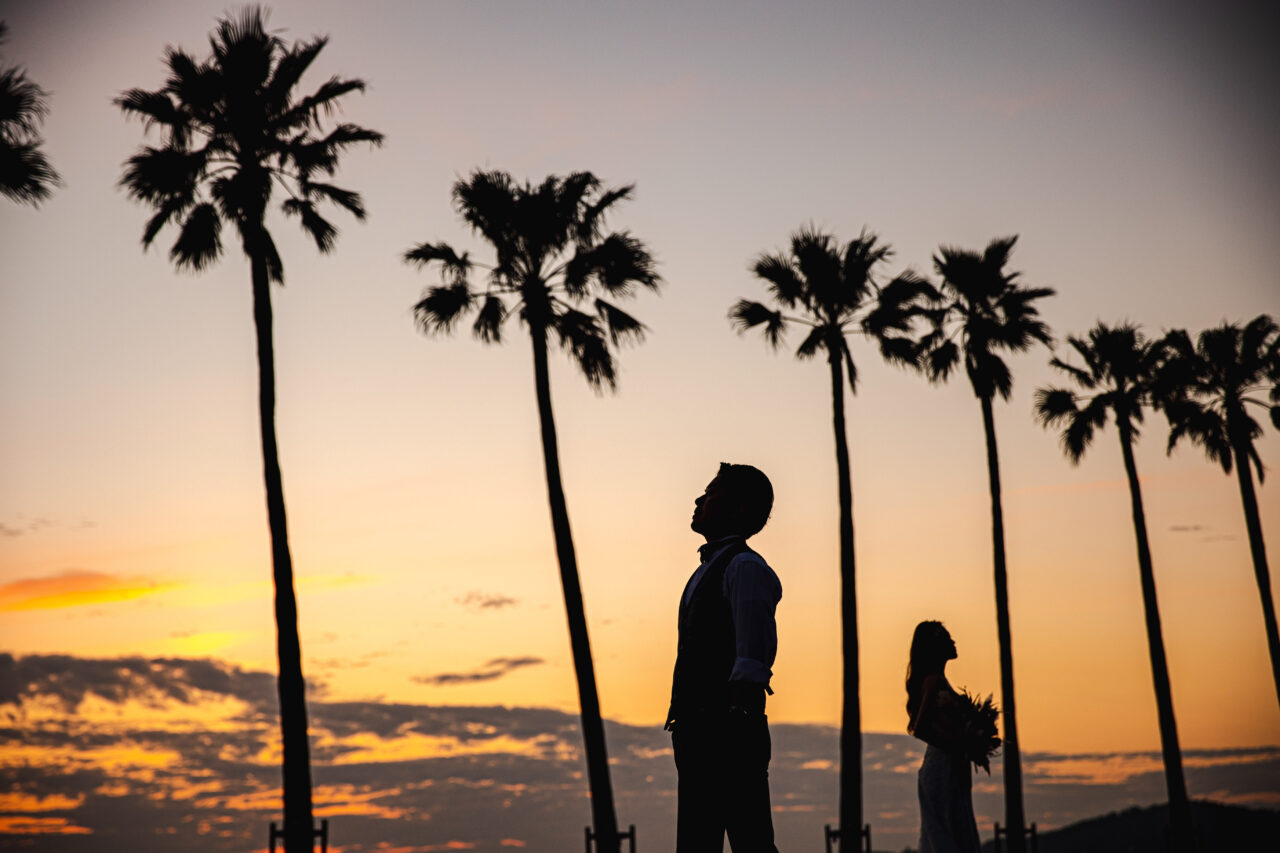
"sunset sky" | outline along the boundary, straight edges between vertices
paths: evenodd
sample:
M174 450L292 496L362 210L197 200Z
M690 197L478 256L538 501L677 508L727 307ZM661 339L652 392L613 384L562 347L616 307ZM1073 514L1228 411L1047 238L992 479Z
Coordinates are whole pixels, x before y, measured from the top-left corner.
M342 236L328 257L278 214L271 224L285 262L286 287L274 291L279 441L300 605L305 672L327 701L577 709L546 499L528 345L515 326L505 347L420 335L410 308L434 277L399 260L417 242L442 240L486 254L451 211L449 186L475 168L501 168L524 180L583 169L637 190L610 222L641 237L657 256L665 286L628 306L651 330L645 344L622 352L618 394L597 396L558 353L551 371L564 474L605 717L634 726L659 726L667 704L678 592L697 563L691 504L722 460L757 464L775 482L774 519L753 542L783 581L771 720L831 725L840 717L835 474L826 370L732 331L725 314L736 299L764 297L747 264L809 222L847 240L867 226L897 250L886 272L930 269L939 244L981 249L992 237L1020 234L1012 265L1029 285L1056 289L1041 311L1059 339L1102 320L1139 322L1150 335L1279 313L1280 177L1275 13L1248 4L999 2L647 3L275 2L269 22L289 39L332 36L302 88L337 74L365 78L369 91L345 100L343 118L387 134L383 149L352 151L335 183L364 193L368 222L334 214ZM202 56L223 3L51 2L0 4L11 37L0 53L50 92L46 150L65 183L39 210L0 202L0 650L17 655L198 657L274 673L274 638L247 261L234 249L206 274L177 273L167 258L168 232L145 254L139 241L148 214L117 189L122 163L145 137L110 101L127 87L159 88L167 43ZM1152 750L1159 744L1126 484L1113 430L1074 468L1031 414L1033 390L1057 380L1043 348L1013 359L1015 396L996 410L1004 482L1014 651L1023 749L1046 754ZM848 410L853 465L864 729L897 735L905 730L903 676L912 627L923 618L943 619L960 647L951 682L999 693L987 489L980 411L962 376L943 388L887 364L859 341L860 387ZM1280 745L1280 722L1236 483L1188 445L1166 457L1164 417L1149 417L1138 452L1180 737L1187 750ZM1269 476L1259 491L1264 534L1280 554L1280 494ZM1280 464L1280 441L1270 427L1258 447L1265 464Z

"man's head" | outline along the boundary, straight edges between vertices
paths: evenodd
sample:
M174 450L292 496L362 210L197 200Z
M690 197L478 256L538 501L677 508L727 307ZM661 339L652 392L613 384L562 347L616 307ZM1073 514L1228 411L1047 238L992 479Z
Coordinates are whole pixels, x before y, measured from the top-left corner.
M765 474L753 466L722 463L717 474L700 497L695 500L695 508L690 527L709 541L736 534L748 538L761 530L769 518L773 502L773 491L771 483Z

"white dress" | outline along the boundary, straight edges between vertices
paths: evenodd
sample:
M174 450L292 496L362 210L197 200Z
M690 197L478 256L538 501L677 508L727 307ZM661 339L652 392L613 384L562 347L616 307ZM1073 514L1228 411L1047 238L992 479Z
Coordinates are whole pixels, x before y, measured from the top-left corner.
M981 853L981 845L972 804L971 790L972 780L970 764L963 753L951 752L929 743L918 776L918 792L921 814L921 830L920 853ZM943 714L949 711L945 702L937 702L935 693L934 713Z

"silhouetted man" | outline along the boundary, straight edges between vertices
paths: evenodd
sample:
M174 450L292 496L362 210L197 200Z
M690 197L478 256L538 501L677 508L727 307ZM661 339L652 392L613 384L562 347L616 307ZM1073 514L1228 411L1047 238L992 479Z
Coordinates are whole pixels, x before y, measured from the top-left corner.
M770 809L767 772L771 750L765 706L776 648L775 608L781 596L781 583L762 557L747 546L745 540L762 529L771 511L774 493L767 477L753 466L724 464L696 502L690 527L707 540L699 550L701 562L684 589L679 608L679 642L666 728L671 731L678 775L677 853L721 853L726 832L734 853L776 853Z

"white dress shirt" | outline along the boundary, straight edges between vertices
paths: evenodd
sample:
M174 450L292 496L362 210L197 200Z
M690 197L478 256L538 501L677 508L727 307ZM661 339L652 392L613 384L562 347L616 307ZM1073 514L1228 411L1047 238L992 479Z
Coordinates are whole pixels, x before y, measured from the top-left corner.
M760 555L749 550L734 556L726 567L723 576L722 593L729 602L735 634L736 656L729 680L756 683L768 689L777 648L775 610L782 594L781 584L777 576ZM683 604L687 605L694 590L705 575L709 565L731 544L742 540L742 536L732 536L703 545L700 549L703 560L686 585L682 598Z

